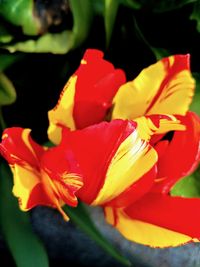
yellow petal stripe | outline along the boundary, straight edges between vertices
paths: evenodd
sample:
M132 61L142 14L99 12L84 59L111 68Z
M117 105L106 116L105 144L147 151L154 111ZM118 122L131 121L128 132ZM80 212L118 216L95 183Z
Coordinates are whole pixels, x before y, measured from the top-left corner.
M148 117L143 117L145 116L136 119L133 121L137 122L137 130L141 139L148 140L150 140L151 136L155 134L162 134L166 133L170 131L176 131L174 130L182 131L186 129L186 127L180 123L180 121L176 119L173 115L163 115L167 118L163 118L159 119L159 124L158 128L153 122L152 119Z
M166 61L160 61L144 69L134 80L125 84L121 86L116 95L113 101L114 108L113 111L112 119L120 118L125 119L134 119L141 116L148 114L174 114L185 115L191 102L194 91L195 82L188 70L181 70L170 77L169 78L165 85L162 84L166 77L167 77L168 71L165 65ZM172 68L175 63L175 58L172 56L168 58L167 57L169 68ZM182 60L181 58L185 56L181 56L176 58L176 60ZM164 86L162 90L160 86Z
M131 219L119 209L115 212L117 212L117 220L114 222L112 211L112 207L105 207L105 215L107 222L115 226L122 235L127 239L134 242L153 247L158 247L162 248L167 247L173 247L184 244L190 241L198 242L198 239L193 239L192 237L173 231L155 225L136 220ZM116 225L113 224L116 223Z
M61 125L69 128L72 130L76 129L75 128L75 123L73 117L74 99L75 93L75 89L77 78L77 76L73 75L65 86L62 92L61 93L60 98L57 105L56 105L54 109L53 109L48 112L48 116L50 124L48 130L48 136L51 141L56 144L59 144L61 139L61 129Z
M150 170L157 160L157 154L155 150L148 145L148 143L140 138L137 130L130 134L127 138L119 147L110 164L106 175L105 182L99 193L96 198L91 205L101 205L117 196L139 179L147 172Z
M40 178L39 173L37 173L35 169L34 169L29 166L21 166L17 164L15 164L12 169L14 176L14 182L13 193L19 200L19 205L21 209L21 210L25 211L29 210L27 209L27 205L30 195L30 194L34 187L39 183L40 183Z

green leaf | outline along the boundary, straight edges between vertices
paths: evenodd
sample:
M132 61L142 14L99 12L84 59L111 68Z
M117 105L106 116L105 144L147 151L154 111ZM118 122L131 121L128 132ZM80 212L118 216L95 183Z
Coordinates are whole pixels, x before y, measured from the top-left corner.
M7 77L5 74L1 73L0 74L0 106L5 105L9 105L15 102L16 98L16 92L14 87L12 83Z
M196 88L192 103L191 102L190 110L196 112L199 116L200 114L200 74L198 73L193 73L193 77L195 78L196 82Z
M173 188L171 189L170 194L173 196L179 196L191 198L194 197L200 197L200 171L199 169L191 175L183 178L175 184Z
M40 29L40 23L34 13L34 0L1 0L0 3L0 14L4 19L13 24L17 26L21 26L24 34L31 35L36 35L39 33Z
M0 223L2 232L5 240L16 263L16 267L48 267L48 257L43 245L37 236L33 233L32 226L31 226L29 213L26 213L19 210L18 204L16 199L12 195L12 174L7 164L1 161L0 164Z
M177 9L179 9L185 6L186 5L197 2L199 0L164 0L156 1L158 0L153 0L152 2L151 0L151 5L154 12L165 12Z
M97 15L103 16L104 14L104 8L105 6L104 1L106 0L102 1L96 0L92 0L91 2L94 14Z
M92 221L86 209L83 204L84 203L79 203L78 207L74 208L68 206L64 206L64 208L65 212L69 215L70 219L82 230L95 241L102 248L114 258L123 264L127 266L131 266L131 265L130 261L121 255L116 250L102 235L97 229L93 222Z
M0 25L0 42L2 43L6 43L10 42L13 38L13 37L1 23Z
M163 48L159 48L151 46L150 47L150 48L154 54L157 61L162 59L162 58L170 56L170 52L167 50Z
M120 0L121 4L122 4L133 9L138 9L142 7L142 5L141 1L137 0Z
M64 54L68 53L72 49L76 48L78 46L84 41L88 34L90 28L91 22L91 18L92 14L90 0L85 0L84 2L80 0L70 1L71 10L73 14L74 22L72 31L66 30L60 33L53 33L55 34L49 33L45 34L36 40L31 39L13 44L3 46L2 48L8 49L11 53L18 51L29 53L43 53Z
M105 2L105 8L104 21L105 25L106 39L106 43L107 47L108 47L112 35L113 29L115 22L117 14L118 9L120 4L119 0L104 0Z
M23 42L19 42L12 45L8 45L3 47L10 51L12 53L18 51L29 53L47 53L60 54L64 54L71 50L74 46L74 42L75 42L73 34L71 31L64 31L61 33L52 34L48 33L40 37L36 40L28 40Z
M70 5L73 16L73 26L72 33L73 31L74 44L73 48L75 48L81 44L87 37L88 36L92 20L93 14L93 12L92 5L90 0L79 0L73 1L75 0L69 0Z
M17 61L22 58L22 55L10 54L0 54L0 72L4 71L7 68Z
M196 28L199 33L200 31L200 1L196 1L196 3L194 5L192 14L190 15L190 19L193 20L197 21L196 22Z

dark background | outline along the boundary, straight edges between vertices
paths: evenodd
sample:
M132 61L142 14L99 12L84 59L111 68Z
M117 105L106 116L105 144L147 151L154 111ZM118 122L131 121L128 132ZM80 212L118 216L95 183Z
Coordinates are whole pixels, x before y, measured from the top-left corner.
M31 128L33 136L40 142L47 141L46 130L48 126L47 111L54 107L57 101L62 88L70 76L77 68L84 53L87 48L97 48L105 52L105 58L112 62L116 67L121 68L126 72L128 81L132 79L145 67L157 61L156 58L148 46L139 38L135 28L135 19L146 39L152 46L166 49L170 55L191 53L191 66L192 72L200 72L200 34L196 30L196 21L188 19L193 9L191 5L187 5L180 9L161 13L155 13L147 9L135 11L127 7L120 6L109 47L105 48L105 34L103 17L99 16L95 16L90 32L87 39L81 46L65 55L41 54L23 54L22 59L15 63L5 72L12 81L17 91L17 101L11 106L4 107L4 114L6 122L10 126L18 126Z

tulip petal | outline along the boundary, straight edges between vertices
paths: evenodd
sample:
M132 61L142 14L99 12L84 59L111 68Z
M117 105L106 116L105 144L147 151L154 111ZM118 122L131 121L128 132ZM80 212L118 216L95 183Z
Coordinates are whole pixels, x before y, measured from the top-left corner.
M44 205L53 207L59 210L65 220L68 220L68 217L62 209L61 206L65 203L72 206L76 206L78 202L75 193L82 185L82 179L78 170L77 162L73 158L70 151L65 151L60 147L54 147L48 150L42 147L33 141L30 135L30 129L14 128L4 130L3 139L0 145L0 153L6 158L12 169L14 176L13 194L18 198L20 207L24 211L28 210L39 205Z
M0 144L0 151L2 155L6 158L10 165L12 165L16 163L20 165L29 165L33 167L34 168L38 169L38 161L41 157L43 154L45 150L44 148L33 141L30 135L31 130L29 129L23 129L19 127L15 127L11 128L7 128L3 133L2 137L2 141Z
M136 79L121 86L114 98L113 102L114 106L112 118L133 119L148 114L176 114L185 115L192 100L195 83L190 72L189 59L189 55L175 55L161 60L147 68L146 68L140 73ZM179 105L176 103L182 103Z
M80 165L83 175L83 179L84 185L77 193L80 199L90 204L97 205L102 204L109 201L128 188L139 179L154 166L157 160L157 154L153 148L146 141L141 139L136 128L136 123L134 122L118 120L115 120L109 123L105 122L77 131L71 132L67 131L63 133L63 140L61 144L66 149L71 149ZM143 168L140 167L142 163Z
M52 201L57 203L58 198L63 202L71 206L77 206L78 202L77 198L75 194L83 185L82 178L78 164L70 150L66 151L60 144L59 146L51 148L43 155L41 162L42 176L42 180L44 185L44 189L46 193Z
M199 225L200 217L200 198L193 198L171 197L171 196L158 193L149 193L129 207L125 209L125 213L132 219L137 220L148 223L180 233L191 237L191 239L195 238L200 239L200 229Z
M0 152L5 159L7 160L12 169L14 176L14 180L13 193L19 200L19 204L21 209L25 211L30 209L37 205L41 205L44 204L49 205L50 201L46 195L41 184L40 172L39 167L39 161L45 151L44 148L39 145L33 141L30 135L30 129L24 129L16 127L12 127L14 128L9 128L4 131L0 145Z
M172 139L166 147L164 153L159 157L158 166L158 181L154 188L154 191L159 192L168 193L170 189L179 179L192 173L199 164L200 156L200 118L196 114L192 112L188 112L186 116L177 116L182 124L186 126L186 131L175 131L173 135ZM159 141L157 145L156 144L154 146L156 150L158 145L161 146L161 143L166 141ZM163 179L159 181L160 177Z
M190 236L173 231L144 221L130 218L127 214L120 209L116 209L116 210L111 207L107 207L104 209L105 213L105 217L108 223L112 224L125 238L129 240L143 245L147 245L151 247L158 248L173 247L177 246L182 245L191 241L195 242L199 241L196 239L192 239Z
M152 141L152 138L156 139L155 138L154 136L165 134L171 131L184 131L186 127L182 124L180 120L178 120L175 116L171 115L148 115L150 116L146 116L140 117L134 120L137 124L137 129L141 138L145 140Z
M114 158L117 163L116 165L111 163L109 167L104 185L95 200L92 204L103 204L112 198L107 195L112 195L113 202L111 199L112 205L122 206L129 201L129 204L144 194L152 187L157 170L156 166L154 166L157 156L153 148L149 146L148 142L145 142L146 148L141 149L141 151L135 151L135 157L137 154L138 158L134 163L133 157L128 160L128 162L126 157L124 163L120 154L121 145ZM171 115L152 115L145 117L141 117L135 120L137 124L136 132L138 136L138 140L149 141L152 135L166 133L173 130L177 130L181 131L185 130L185 126L180 123L181 122ZM124 171L124 177L123 173L118 170L118 167L122 167ZM110 186L114 183L119 190L112 186ZM129 167L125 169L126 163L127 162ZM136 143L129 146L136 147ZM117 155L119 155L119 161L117 161ZM124 142L122 145L122 149L124 149ZM123 185L121 182L122 180L125 181ZM153 167L151 171L149 166ZM145 153L140 155L140 152ZM112 193L111 188L114 188ZM107 206L111 203L106 203ZM108 171L111 170L111 173ZM137 178L140 177L140 180Z
M80 65L75 74L71 77L61 93L60 98L56 107L48 112L50 124L48 131L49 138L55 143L59 143L61 139L61 125L70 128L71 130L83 128L93 124L98 123L105 119L106 115L112 104L112 100L118 89L126 80L124 72L119 69L115 69L111 63L103 59L103 52L89 48L85 53Z
M106 206L111 206L117 208L119 208L126 207L140 198L148 192L149 192L152 187L154 184L154 179L156 178L157 172L157 167L155 164L151 169L151 170L146 173L138 180L128 188L112 200L110 202L106 203Z
M14 179L13 194L18 198L19 204L21 210L26 211L36 206L41 205L53 206L51 201L47 196L43 188L40 178L40 174L35 171L35 169L29 168L31 169L24 168L17 164L15 164L13 168L12 167Z

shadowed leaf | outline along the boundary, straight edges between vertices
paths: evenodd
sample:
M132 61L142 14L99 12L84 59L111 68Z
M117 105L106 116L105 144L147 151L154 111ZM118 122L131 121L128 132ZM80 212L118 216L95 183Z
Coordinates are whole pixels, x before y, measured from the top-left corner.
M12 174L7 164L1 161L0 164L0 223L3 235L6 242L15 261L17 267L48 267L48 257L46 252L41 242L37 236L33 232L30 220L29 214L21 211L19 209L17 201L12 195Z
M102 235L97 229L93 222L92 221L83 203L80 202L78 206L79 207L73 208L66 206L65 205L64 209L69 216L72 221L82 230L89 236L103 249L110 255L118 261L123 264L127 266L131 266L131 264L128 259L127 259L120 254L119 253Z
M0 73L0 106L5 105L9 105L15 102L16 98L16 92L14 87L12 83L7 77L7 76L2 73Z

